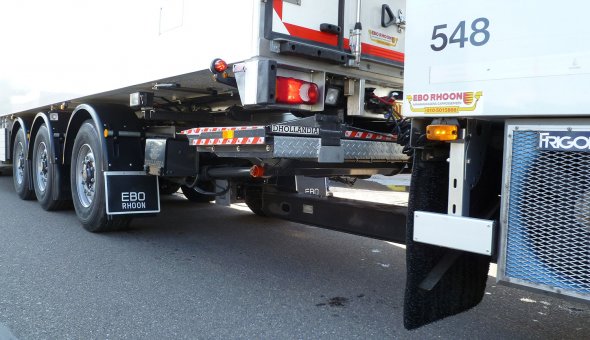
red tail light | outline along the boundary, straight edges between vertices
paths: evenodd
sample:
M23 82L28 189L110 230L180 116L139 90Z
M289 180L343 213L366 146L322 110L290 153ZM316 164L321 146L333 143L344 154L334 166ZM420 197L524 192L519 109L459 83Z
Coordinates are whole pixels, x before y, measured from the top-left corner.
M314 83L308 82L293 78L277 77L276 80L276 102L284 104L316 104L318 100L319 94L318 86Z

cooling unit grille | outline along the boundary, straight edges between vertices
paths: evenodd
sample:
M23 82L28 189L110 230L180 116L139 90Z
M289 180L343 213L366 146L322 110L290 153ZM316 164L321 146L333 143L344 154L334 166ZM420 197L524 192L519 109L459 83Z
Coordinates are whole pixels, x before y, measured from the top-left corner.
M504 240L505 250L504 277L511 281L542 289L560 292L585 299L590 299L590 152L550 151L539 149L539 131L521 130L513 130L512 135L511 162L509 171L510 181L507 209L507 229Z

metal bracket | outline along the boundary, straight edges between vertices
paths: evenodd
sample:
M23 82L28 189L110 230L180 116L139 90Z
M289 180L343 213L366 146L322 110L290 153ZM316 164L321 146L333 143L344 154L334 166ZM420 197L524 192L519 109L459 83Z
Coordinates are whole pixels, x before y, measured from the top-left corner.
M326 61L336 64L346 64L348 60L353 58L352 54L342 51L330 48L313 45L299 42L281 39L276 39L271 42L271 51L281 54L292 55L299 55L314 59Z
M451 143L449 162L449 181L448 214L458 216L469 216L470 196L471 189L477 184L481 175L486 152L486 144L487 138L490 132L489 124L475 120L468 120L466 129L461 130L464 138L455 142Z
M431 291L440 281L444 275L446 273L459 257L462 252L454 250L448 250L445 254L440 260L428 274L426 278L420 283L419 288L427 291Z
M395 15L387 3L382 5L381 22L381 26L385 28L393 25L397 25L398 31L400 34L405 28L406 22L404 13L402 9L398 9L397 15Z

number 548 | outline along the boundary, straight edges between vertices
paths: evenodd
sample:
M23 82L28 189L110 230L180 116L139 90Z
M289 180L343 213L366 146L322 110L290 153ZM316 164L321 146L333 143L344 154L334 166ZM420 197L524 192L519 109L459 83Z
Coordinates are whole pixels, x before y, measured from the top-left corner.
M442 30L447 29L447 24L434 26L432 35L432 39L435 43L430 45L433 51L442 51L450 44L458 43L460 48L464 48L467 42L474 46L481 46L487 43L490 37L490 33L488 30L490 23L487 18L482 17L474 20L471 24L471 29L472 31L468 38L466 35L466 21L461 21L449 37Z

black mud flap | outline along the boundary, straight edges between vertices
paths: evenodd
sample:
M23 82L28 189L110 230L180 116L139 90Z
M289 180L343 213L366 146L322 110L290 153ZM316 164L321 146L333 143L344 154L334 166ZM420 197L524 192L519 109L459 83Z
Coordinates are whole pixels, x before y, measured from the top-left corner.
M105 173L105 178L106 188L105 192L106 198L106 211L108 215L148 214L160 213L159 185L157 176L150 176L140 171L110 171Z
M448 175L448 164L445 156L439 161L421 161L423 151L417 150L414 159L408 211L406 246L407 275L404 308L404 325L406 329L414 329L449 316L465 311L477 305L483 297L489 268L489 257L415 242L413 240L414 220L413 222L414 211L424 211L446 213L447 209Z

